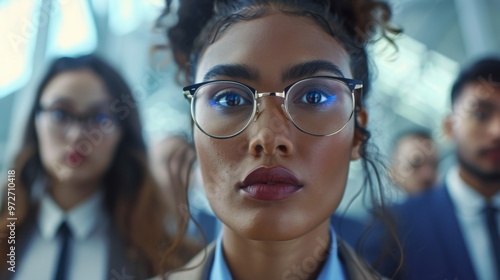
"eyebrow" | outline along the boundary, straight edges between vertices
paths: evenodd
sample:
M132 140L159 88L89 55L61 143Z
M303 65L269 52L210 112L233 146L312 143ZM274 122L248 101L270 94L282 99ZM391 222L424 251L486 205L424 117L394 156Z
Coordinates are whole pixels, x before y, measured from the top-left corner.
M208 81L217 78L221 76L225 76L236 79L258 80L259 76L259 71L256 69L246 65L238 64L224 64L220 65L217 65L211 68L203 77L203 81Z
M477 104L483 106L493 106L491 103L485 100L479 99L478 101L477 99Z
M299 80L299 79L315 75L319 72L329 72L337 76L344 77L344 75L338 66L327 60L311 60L293 65L282 72L282 81ZM257 80L259 79L260 73L258 69L242 64L223 64L221 65L217 65L211 68L203 77L203 81L207 81L219 78L219 77L224 76L236 79Z
M44 105L48 108L59 105L74 107L74 104L72 100L68 98L63 97L59 97L52 101L47 104L45 104L40 103L40 106L44 106ZM87 107L88 110L96 110L112 106L110 100L106 99L103 100L100 100L92 103L88 106Z
M491 109L495 108L494 104L491 103L487 101L483 100L478 100L477 103L477 107L483 108L486 109Z
M284 81L297 80L317 74L319 72L329 72L340 77L344 77L344 75L338 66L326 60L310 60L305 62L293 65L282 73L282 79Z

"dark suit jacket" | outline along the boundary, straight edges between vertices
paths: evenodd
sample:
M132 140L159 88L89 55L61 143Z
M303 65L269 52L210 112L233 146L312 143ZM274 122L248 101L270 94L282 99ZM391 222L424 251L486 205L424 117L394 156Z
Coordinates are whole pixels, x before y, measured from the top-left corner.
M212 243L204 250L192 259L182 270L173 273L166 278L169 280L207 280L209 275L214 256L215 248L215 243ZM347 270L347 279L360 280L367 280L384 279L364 262L363 260L359 258L353 250L344 242L340 239L338 239L338 253L341 261L345 266ZM161 279L160 277L155 279Z
M356 243L362 238L366 226L363 220L359 220L351 218L346 216L342 216L342 214L334 214L331 219L331 224L335 230L335 233L340 237L348 244L353 248L356 248L358 244Z
M121 238L116 228L110 225L111 229L109 231L109 251L107 271L108 275L105 279L133 279L146 279L149 275L146 274L147 270L146 264L143 262L134 260L128 256L131 254L128 252L126 244L123 238ZM36 220L32 217L36 215L32 215L23 224L22 232L16 242L16 268L22 266L22 258L25 253L32 235L36 229ZM0 273L0 279L11 280L16 274L9 271ZM89 267L90 270L94 268Z
M410 198L402 204L393 208L398 223L397 230L398 237L403 246L403 254L404 258L402 271L397 275L396 279L457 280L473 280L477 278L465 245L463 237L455 212L455 207L445 186L441 185L417 197ZM374 261L374 256L382 250L381 246L391 245L393 252L397 251L395 243L388 243L383 241L388 239L387 231L383 229L377 231L368 241L367 259ZM384 276L392 276L397 266L393 258L383 263L379 270Z

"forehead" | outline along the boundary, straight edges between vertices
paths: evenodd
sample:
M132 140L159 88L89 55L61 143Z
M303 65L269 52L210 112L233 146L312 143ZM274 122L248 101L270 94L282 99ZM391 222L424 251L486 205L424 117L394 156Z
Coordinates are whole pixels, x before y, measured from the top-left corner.
M411 135L405 137L400 140L396 149L397 153L404 156L409 155L416 150L422 151L429 155L435 152L434 142L430 139L421 136L415 135Z
M216 65L238 63L257 68L263 77L275 77L288 67L292 65L310 60L327 60L337 65L346 77L352 77L349 66L349 56L339 42L312 20L303 16L289 15L278 12L270 12L262 16L254 19L240 21L232 25L219 36L216 41L207 47L199 62L196 80L201 81L204 73Z
M59 100L64 100L74 105L83 107L102 101L109 99L110 97L101 79L89 70L76 70L74 71L69 71L58 74L49 82L43 91L40 102L44 104L48 105Z
M461 94L457 100L456 104L462 105L466 105L475 106L477 102L481 102L490 106L496 107L500 109L500 83L480 82L472 82L466 84L463 88Z

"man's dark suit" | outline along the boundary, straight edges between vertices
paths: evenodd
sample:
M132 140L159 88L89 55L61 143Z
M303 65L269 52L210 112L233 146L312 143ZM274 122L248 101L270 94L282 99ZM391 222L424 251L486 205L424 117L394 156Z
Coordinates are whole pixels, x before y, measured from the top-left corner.
M455 211L455 207L446 187L441 185L419 196L410 198L403 204L393 208L395 216L398 222L397 230L399 239L403 247L403 268L397 275L396 279L423 279L427 280L436 279L442 280L446 279L453 280L473 280L477 278L468 253ZM380 252L382 246L390 246L393 251L397 250L395 243L385 243L381 240L387 240L387 231L380 230L370 238L368 243L367 258L374 261L374 252ZM379 269L384 276L391 276L397 267L396 260L387 260Z

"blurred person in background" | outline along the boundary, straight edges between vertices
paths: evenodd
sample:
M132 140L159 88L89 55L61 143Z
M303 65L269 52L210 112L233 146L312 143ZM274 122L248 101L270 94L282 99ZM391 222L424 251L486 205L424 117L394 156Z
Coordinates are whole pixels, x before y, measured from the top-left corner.
M454 83L451 93L452 112L445 120L444 126L445 134L455 144L456 166L449 170L443 183L422 195L409 198L405 203L393 209L399 225L398 233L404 249L404 267L395 279L476 279L481 280L500 279L500 107L500 58L489 57L476 62L463 70ZM394 275L397 264L389 258L379 268L384 275ZM372 250L384 250L377 246L384 245L384 237L376 236L370 242ZM398 252L388 252L398 260Z
M436 146L430 132L422 130L411 130L403 133L397 138L392 155L392 160L390 164L390 176L396 186L400 188L405 193L410 196L418 194L432 188L436 183L438 170L438 154Z
M205 194L201 177L200 171L195 161L196 154L193 145L188 142L185 137L178 135L169 135L153 142L150 147L150 157L152 173L164 193L169 205L176 206L171 212L180 211L181 215L188 209L194 221L190 222L187 232L189 238L194 239L193 242L212 242L218 234L221 226L219 221L211 209ZM199 230L203 230L203 236L200 236Z
M16 171L16 273L7 271L6 253L10 246L5 242L1 243L3 279L73 279L111 279L129 276L141 279L178 266L188 257L187 248L166 231L164 224L167 211L148 171L146 153L137 106L129 88L119 74L104 61L93 55L74 58L59 58L52 63L37 90L25 132L22 147L11 168ZM7 204L4 200L1 213L1 232L6 231ZM177 252L174 247L178 247L182 252L178 254L171 253L162 263L161 256L167 248Z
M190 182L190 170L195 160L195 152L193 147L180 135L171 135L153 140L149 146L149 156L151 172L163 193L165 199L168 201L167 206L172 208L172 213L183 205L176 205L185 202L186 189L177 189L172 186L181 186L186 187Z

